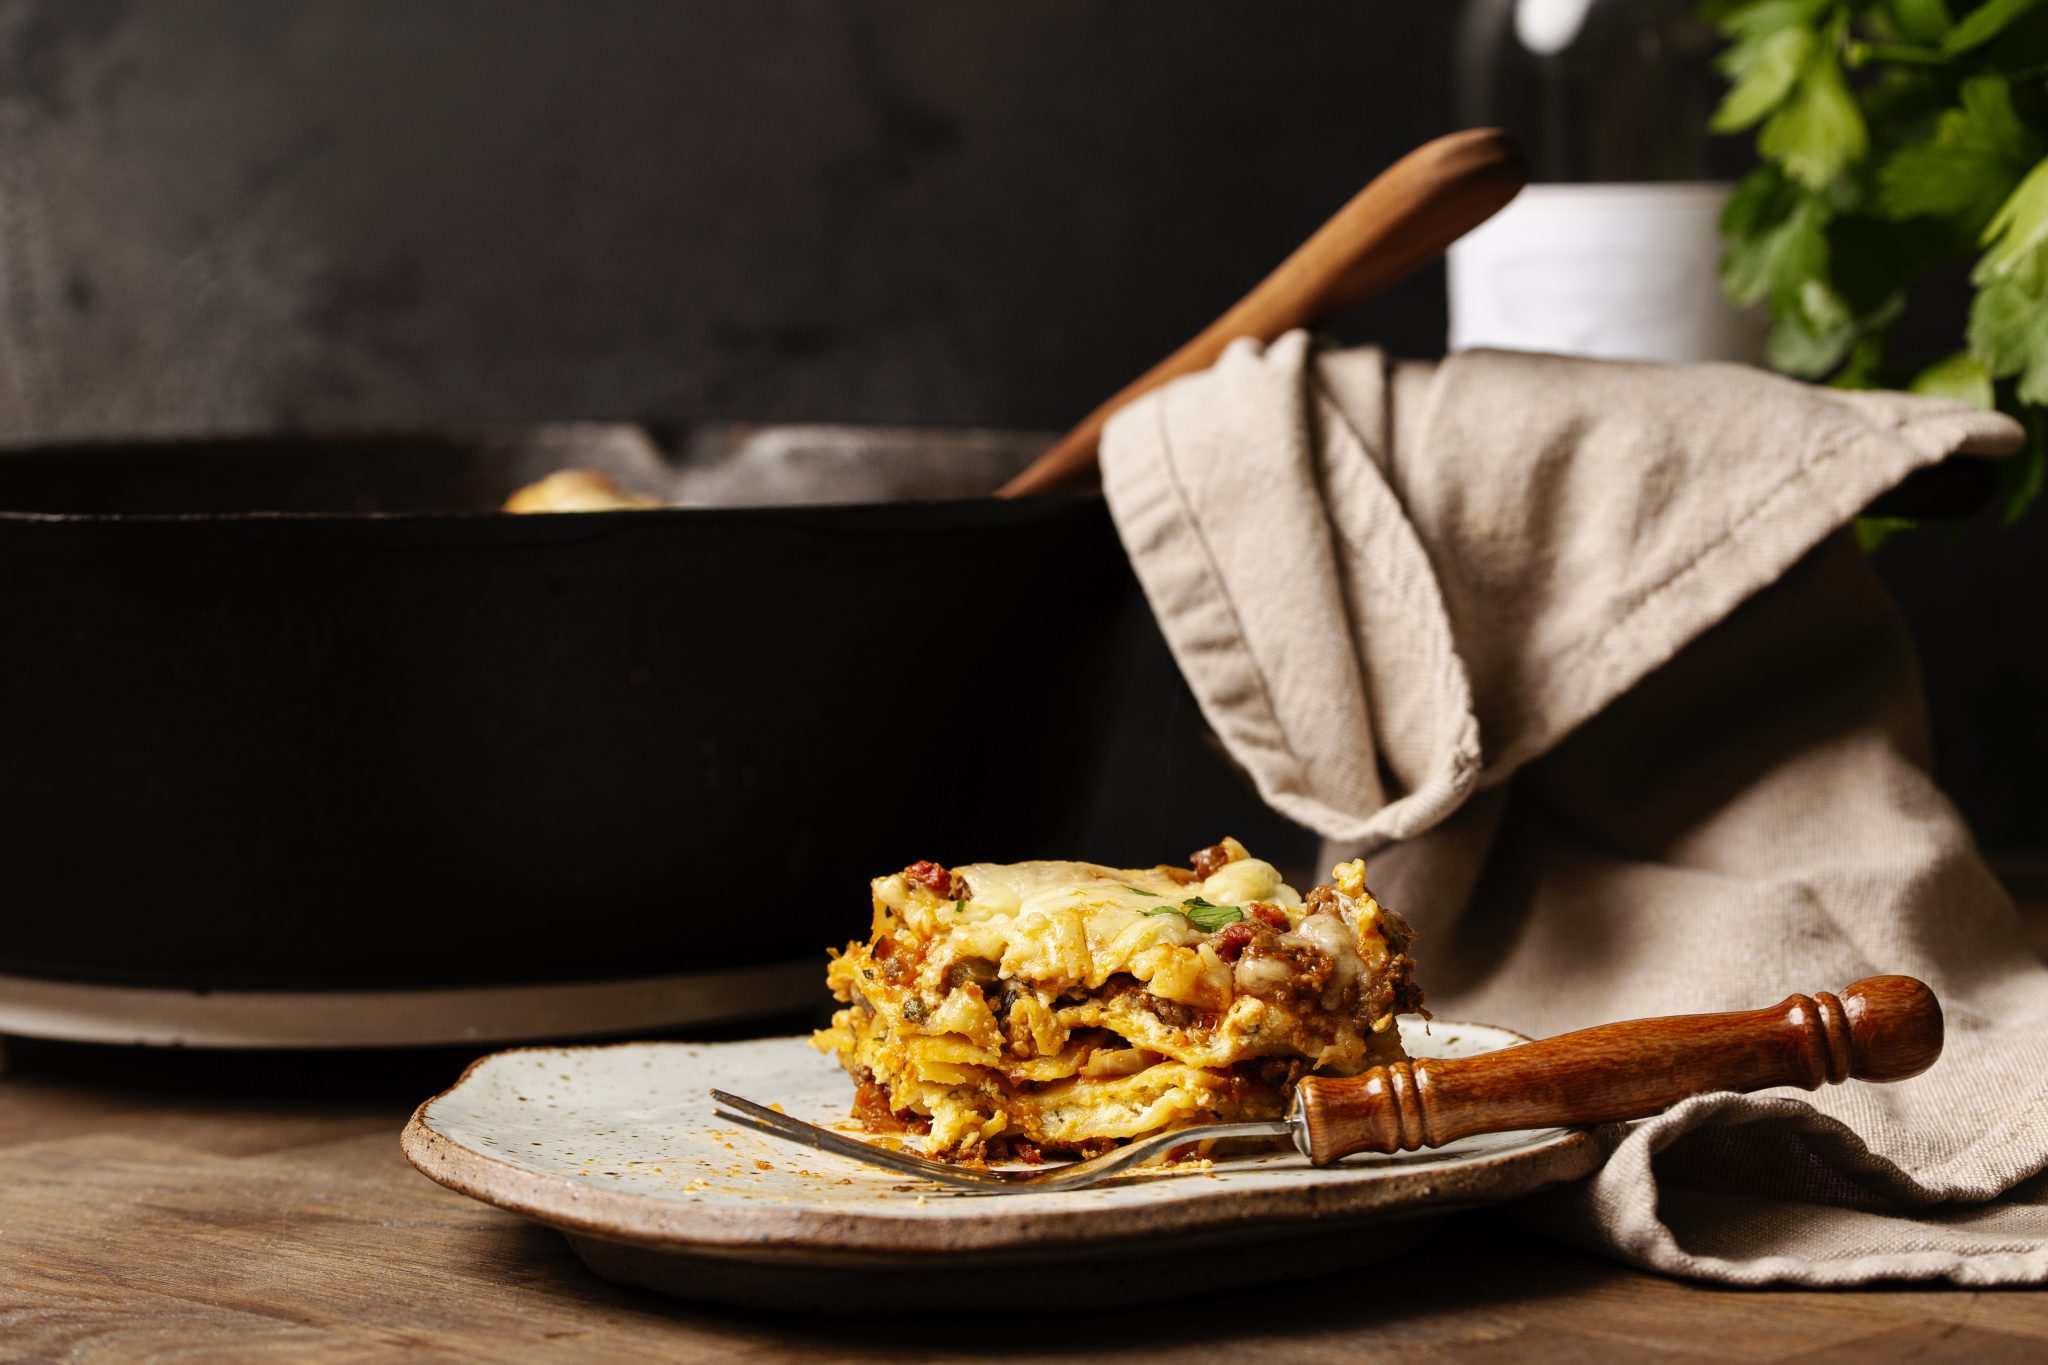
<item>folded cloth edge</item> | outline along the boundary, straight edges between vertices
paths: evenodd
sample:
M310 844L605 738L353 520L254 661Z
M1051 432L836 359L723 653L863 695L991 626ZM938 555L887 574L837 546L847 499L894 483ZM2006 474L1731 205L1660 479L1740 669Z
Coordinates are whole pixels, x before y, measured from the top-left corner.
M1467 680L1455 650L1448 615L1424 549L1352 422L1319 387L1306 381L1314 353L1307 333L1293 332L1264 348L1251 341L1234 342L1214 369L1175 381L1118 413L1105 431L1103 488L1136 575L1203 716L1271 807L1323 835L1373 848L1422 832L1458 808L1473 789L1480 770L1479 734ZM1250 380L1249 370L1293 370L1302 415L1340 449L1322 458L1361 478L1355 491L1371 500L1380 519L1349 530L1377 537L1378 556L1354 556L1354 561L1390 591L1402 594L1421 631L1406 642L1424 655L1422 668L1456 717L1424 781L1368 811L1346 811L1341 798L1315 789L1303 748L1288 732L1267 671L1249 642L1241 606L1186 487L1174 426L1176 409L1200 413L1221 391ZM1360 711L1370 710L1371 698L1359 696Z
M1872 501L1916 471L1960 453L1991 453L1998 448L1996 427L1979 420L1990 414L1967 410L1930 412L1892 429L1867 428L1792 470L1721 534L1643 594L1603 632L1586 643L1583 656L1559 661L1548 677L1555 690L1551 702L1539 708L1562 719L1557 726L1519 738L1487 761L1480 787L1496 786L1520 767L1552 749L1573 730L1663 664L1861 513Z
M1866 1284L1874 1279L1945 1280L1962 1285L2011 1285L2048 1281L2048 1243L1922 1246L1874 1253L1866 1243L1833 1250L1808 1246L1799 1254L1735 1258L1686 1249L1669 1223L1659 1202L1643 1202L1640 1191L1667 1192L1671 1184L1652 1169L1657 1155L1693 1132L1715 1125L1768 1122L1787 1132L1820 1137L1833 1149L1834 1161L1851 1166L1878 1185L1883 1197L1909 1209L1984 1207L1985 1200L1949 1200L1931 1195L1907 1172L1869 1148L1853 1129L1798 1097L1775 1094L1748 1095L1725 1092L1698 1096L1628 1128L1611 1146L1605 1164L1584 1182L1522 1200L1517 1212L1522 1221L1597 1252L1619 1255L1644 1269L1741 1285L1795 1284L1826 1288ZM1854 1217L1897 1225L1902 1234L1914 1221L1898 1208L1850 1211ZM1815 1214L1839 1214L1833 1205L1814 1205Z
M1545 723L1507 736L1489 736L1494 751L1481 752L1470 681L1454 650L1442 657L1432 638L1419 640L1423 668L1461 717L1423 781L1368 811L1346 806L1345 794L1317 790L1301 754L1303 743L1287 734L1266 670L1250 646L1230 572L1213 554L1177 464L1191 415L1225 410L1251 369L1293 371L1303 412L1313 414L1334 450L1317 456L1332 469L1368 465L1384 509L1402 506L1402 489L1380 466L1391 458L1367 434L1392 427L1385 412L1361 413L1345 401L1366 387L1334 373L1389 363L1376 349L1322 352L1305 332L1293 332L1267 346L1239 340L1211 370L1176 380L1114 415L1104 432L1103 489L1137 576L1204 717L1273 808L1329 839L1368 852L1423 832L1450 815L1475 791L1493 787L1548 751L1917 469L1957 454L1997 456L2020 448L2025 432L2010 418L1953 401L1890 393L1806 389L1813 402L1851 410L1860 420L1844 438L1789 469L1708 542L1652 582L1615 618L1566 657L1535 661L1528 671L1541 691L1520 707ZM1401 423L1429 444L1443 431L1442 413L1500 366L1601 363L1474 350L1447 358L1428 381L1425 416ZM1428 545L1404 526L1381 532L1380 555L1426 579L1435 571ZM1443 596L1432 581L1409 607L1428 625L1447 620ZM1792 381L1734 366L1714 366L1722 378L1777 387ZM1373 385L1372 392L1390 399L1391 385Z

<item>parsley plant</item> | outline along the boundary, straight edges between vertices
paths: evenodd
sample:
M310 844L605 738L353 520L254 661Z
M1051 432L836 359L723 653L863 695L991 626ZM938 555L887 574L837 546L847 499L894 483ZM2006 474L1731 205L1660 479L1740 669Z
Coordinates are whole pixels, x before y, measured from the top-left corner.
M1708 0L1703 11L1730 40L1719 65L1732 84L1712 123L1716 132L1754 130L1761 164L1740 182L1723 216L1722 288L1738 304L1767 303L1772 323L1767 358L1781 372L1849 387L1892 385L2003 409L2025 420L2033 436L2028 454L2001 463L2006 520L2016 520L2041 487L2048 384L2048 0ZM1916 371L1901 368L1888 347L1911 287L1944 266L1968 260L1973 296L1958 350Z

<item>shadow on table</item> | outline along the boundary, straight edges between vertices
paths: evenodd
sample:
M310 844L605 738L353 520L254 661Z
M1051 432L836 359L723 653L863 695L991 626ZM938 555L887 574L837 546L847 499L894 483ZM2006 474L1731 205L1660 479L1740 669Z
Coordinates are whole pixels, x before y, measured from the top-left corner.
M1420 1242L1376 1263L1372 1251L1385 1230L1366 1226L1348 1230L1356 1254L1305 1256L1295 1273L1278 1283L1249 1286L1233 1249L1190 1250L1185 1297L1157 1303L1120 1302L1110 1281L1085 1259L1072 1264L1069 1285L1055 1298L1017 1295L999 1267L988 1271L983 1295L957 1312L942 1311L914 1273L904 1273L871 1313L815 1312L798 1291L784 1309L765 1310L666 1298L602 1281L585 1269L558 1235L537 1227L506 1228L492 1260L524 1263L532 1272L531 1289L551 1281L556 1292L687 1323L694 1333L725 1335L757 1352L768 1339L788 1349L791 1358L920 1360L932 1358L1130 1356L1254 1337L1270 1339L1387 1328L1439 1316L1466 1315L1456 1334L1476 1341L1514 1333L1483 1310L1502 1299L1568 1294L1616 1276L1614 1266L1548 1242L1487 1210L1429 1219ZM1283 1243L1265 1254L1288 1254Z

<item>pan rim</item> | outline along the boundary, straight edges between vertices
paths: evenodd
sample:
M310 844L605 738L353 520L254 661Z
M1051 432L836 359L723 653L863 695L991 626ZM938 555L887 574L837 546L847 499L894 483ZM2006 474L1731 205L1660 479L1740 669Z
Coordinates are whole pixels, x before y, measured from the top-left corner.
M857 433L879 439L995 440L1033 446L1048 445L1055 435L1032 429L976 424L802 421L779 422L726 419L639 421L628 419L568 418L462 421L434 424L313 425L210 433L175 432L65 437L39 442L0 442L0 470L13 459L91 459L138 453L172 460L189 449L280 445L445 443L456 446L519 442L567 432L635 433L666 450L683 443L674 433L833 434ZM989 493L965 497L671 504L660 507L514 515L493 507L385 511L259 508L176 512L35 510L0 505L0 524L236 524L259 523L477 526L508 518L588 528L591 517L621 518L620 524L662 524L686 513L689 520L799 513L853 519L907 508L972 512L1000 520L1023 519L1048 507L1101 503L1100 492L1082 488L1006 500Z
M967 512L998 521L1024 519L1062 509L1103 505L1103 494L1090 490L1035 494L1020 498L980 497L920 500L672 506L591 511L514 514L495 509L472 511L379 512L254 510L227 512L133 513L107 512L39 512L0 508L0 523L79 525L238 525L247 524L433 526L518 523L588 529L598 525L653 525L676 521L749 520L766 516L779 520L818 517L852 520L914 512Z

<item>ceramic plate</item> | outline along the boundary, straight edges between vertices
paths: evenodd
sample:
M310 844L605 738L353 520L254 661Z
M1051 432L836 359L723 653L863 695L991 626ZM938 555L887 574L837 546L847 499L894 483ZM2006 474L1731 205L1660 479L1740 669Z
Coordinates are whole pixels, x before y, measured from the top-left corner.
M1601 1162L1602 1146L1583 1130L1548 1130L1468 1138L1439 1149L1391 1156L1362 1155L1318 1171L1291 1151L1221 1162L1196 1174L1145 1173L1087 1190L992 1196L956 1191L760 1135L716 1117L707 1090L716 1086L848 1132L849 1079L801 1037L718 1044L655 1043L509 1050L484 1057L415 1113L402 1138L408 1159L437 1183L565 1231L578 1253L601 1276L692 1297L787 1305L794 1294L813 1306L874 1307L906 1270L965 1279L1004 1265L1006 1287L1038 1267L1071 1283L1077 1256L1098 1262L1126 1294L1150 1298L1186 1285L1186 1251L1206 1245L1285 1240L1289 1255L1273 1259L1276 1278L1339 1252L1350 1261L1396 1248L1399 1231L1360 1236L1360 1227L1509 1198L1586 1175ZM1412 1056L1471 1056L1524 1040L1493 1026L1402 1019L1403 1041Z

